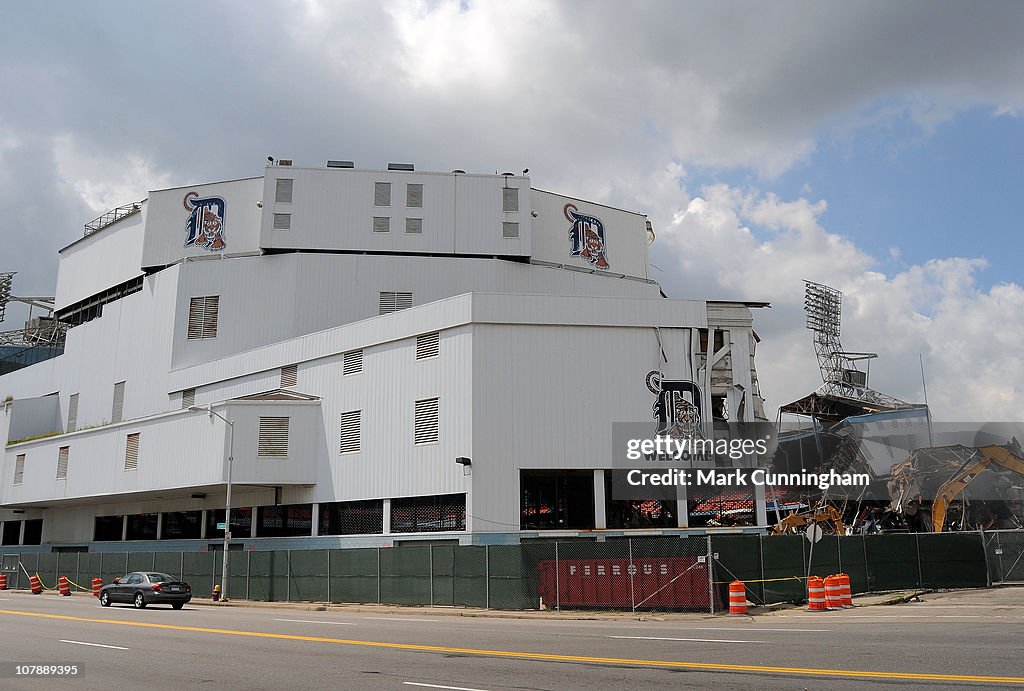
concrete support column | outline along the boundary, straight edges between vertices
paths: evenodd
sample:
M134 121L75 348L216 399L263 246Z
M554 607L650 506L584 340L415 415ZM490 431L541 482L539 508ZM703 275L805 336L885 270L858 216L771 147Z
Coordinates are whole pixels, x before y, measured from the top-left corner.
M606 500L604 474L606 472L602 469L595 469L593 472L594 492L594 507L595 529L607 529L606 506Z
M391 534L391 499L383 499L383 534Z

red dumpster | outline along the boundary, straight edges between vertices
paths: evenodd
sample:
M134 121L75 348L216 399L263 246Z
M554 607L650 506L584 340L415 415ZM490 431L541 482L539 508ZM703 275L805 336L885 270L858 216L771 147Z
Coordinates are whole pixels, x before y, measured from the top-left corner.
M544 560L539 563L539 592L544 602L550 606L582 606L623 608L644 607L706 609L709 605L708 565L694 557L658 557L652 558L613 558ZM714 593L716 609L720 606L720 596L716 587Z

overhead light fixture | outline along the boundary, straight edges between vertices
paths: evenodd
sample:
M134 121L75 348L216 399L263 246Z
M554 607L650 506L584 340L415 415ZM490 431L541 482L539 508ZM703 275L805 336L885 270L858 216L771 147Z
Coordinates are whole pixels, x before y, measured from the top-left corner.
M206 494L204 493L194 493L189 496L193 499L204 499L206 498Z

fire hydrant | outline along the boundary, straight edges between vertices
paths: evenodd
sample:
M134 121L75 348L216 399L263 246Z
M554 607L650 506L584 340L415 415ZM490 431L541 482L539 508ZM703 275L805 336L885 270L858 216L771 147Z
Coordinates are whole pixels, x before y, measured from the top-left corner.
M219 601L221 596L221 587L219 584L215 584L211 597L213 601Z

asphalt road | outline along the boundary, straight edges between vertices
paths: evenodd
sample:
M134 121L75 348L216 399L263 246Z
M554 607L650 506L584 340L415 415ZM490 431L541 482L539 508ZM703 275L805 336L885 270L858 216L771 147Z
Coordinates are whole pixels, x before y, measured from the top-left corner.
M195 603L178 612L164 606L137 610L127 606L102 607L85 593L68 598L0 592L0 684L3 689L188 689L204 687L223 689L469 689L637 689L670 688L759 689L876 689L914 686L994 688L1024 684L1024 588L947 594L919 603L814 614L794 610L752 618L692 616L571 620L555 616L524 619L355 611L320 612L285 608L216 607ZM14 664L82 664L80 676L63 680L11 676Z

